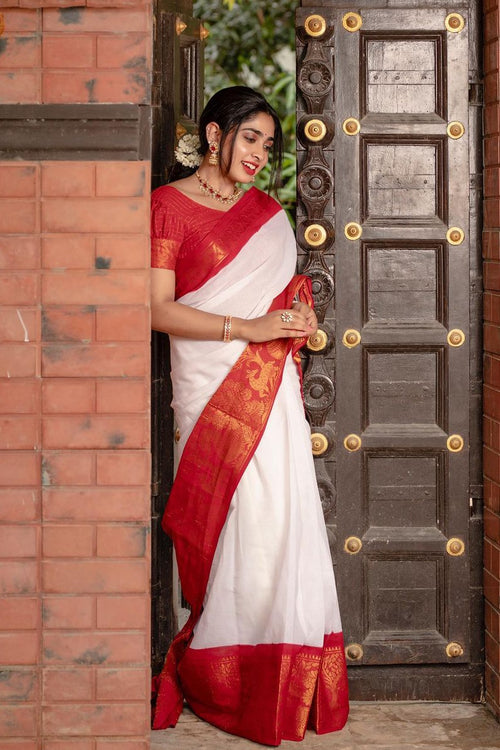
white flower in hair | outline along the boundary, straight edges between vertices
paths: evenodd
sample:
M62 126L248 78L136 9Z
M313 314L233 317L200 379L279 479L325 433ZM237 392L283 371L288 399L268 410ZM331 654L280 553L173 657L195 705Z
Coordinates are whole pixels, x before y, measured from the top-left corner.
M200 165L202 160L202 156L199 152L200 145L200 140L198 136L194 134L186 134L179 139L178 144L175 150L175 157L178 162L187 167L196 167Z

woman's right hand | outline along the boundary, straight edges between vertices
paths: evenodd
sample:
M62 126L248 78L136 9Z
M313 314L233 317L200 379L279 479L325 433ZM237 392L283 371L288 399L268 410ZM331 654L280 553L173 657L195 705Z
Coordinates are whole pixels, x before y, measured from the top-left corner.
M233 318L232 327L232 338L241 338L253 342L263 342L281 338L299 338L313 334L315 330L314 326L308 323L304 314L296 310L289 310L280 309L271 312L263 316L251 319ZM283 313L285 318L291 316L291 321L282 320Z

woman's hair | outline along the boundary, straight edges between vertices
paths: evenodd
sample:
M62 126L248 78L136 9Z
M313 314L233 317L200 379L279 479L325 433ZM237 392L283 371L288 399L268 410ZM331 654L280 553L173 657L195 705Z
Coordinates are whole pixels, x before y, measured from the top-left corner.
M231 135L235 136L243 124L260 113L268 114L273 120L275 129L273 146L269 156L269 161L271 168L269 191L275 191L279 185L283 152L283 136L280 120L275 110L260 93L246 86L232 86L218 91L210 98L201 115L199 125L200 151L203 156L207 153L209 146L206 135L206 128L209 123L216 122L221 131L220 150L221 157L226 139ZM221 162L221 169L223 174L227 174L232 160L234 144L234 136L227 159Z

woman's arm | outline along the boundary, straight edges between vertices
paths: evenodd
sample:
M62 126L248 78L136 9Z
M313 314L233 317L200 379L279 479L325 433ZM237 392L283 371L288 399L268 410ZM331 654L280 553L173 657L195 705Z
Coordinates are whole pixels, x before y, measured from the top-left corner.
M152 329L182 337L200 340L219 340L223 339L224 316L201 311L175 301L175 271L154 268L151 272ZM302 310L294 309L292 323L286 323L281 320L282 310L277 310L260 317L249 320L233 317L231 338L257 342L286 337L297 337L308 336L315 332L315 325L308 322Z

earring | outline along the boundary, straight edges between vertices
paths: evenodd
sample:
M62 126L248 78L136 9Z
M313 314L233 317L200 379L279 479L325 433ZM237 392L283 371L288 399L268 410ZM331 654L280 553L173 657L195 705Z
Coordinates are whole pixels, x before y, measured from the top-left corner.
M218 166L219 162L219 145L217 141L213 141L209 143L209 149L210 153L209 157L208 162L211 166Z

